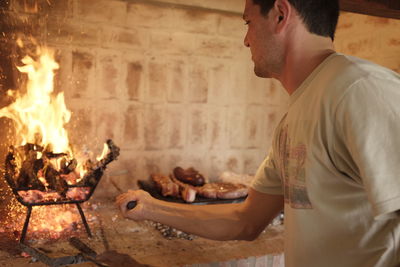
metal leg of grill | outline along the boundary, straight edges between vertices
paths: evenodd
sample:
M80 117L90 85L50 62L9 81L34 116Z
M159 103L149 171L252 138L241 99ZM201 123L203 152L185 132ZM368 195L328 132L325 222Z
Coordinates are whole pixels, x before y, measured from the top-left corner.
M27 230L28 227L31 214L32 208L33 207L29 206L27 208L27 213L25 221L21 235L20 242L21 243L23 243L25 239Z
M92 237L92 235L88 224L86 220L85 216L79 203L76 203L76 205L80 214L82 221L85 227L87 233L89 237Z

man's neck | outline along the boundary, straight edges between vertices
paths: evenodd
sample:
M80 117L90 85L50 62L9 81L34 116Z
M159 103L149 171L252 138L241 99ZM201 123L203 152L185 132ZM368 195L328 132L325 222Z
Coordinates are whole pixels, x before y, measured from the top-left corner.
M286 60L281 74L278 78L286 90L290 95L294 93L308 76L330 55L334 52L332 41L328 38L327 38L309 34L304 38L298 38L299 36L287 47Z

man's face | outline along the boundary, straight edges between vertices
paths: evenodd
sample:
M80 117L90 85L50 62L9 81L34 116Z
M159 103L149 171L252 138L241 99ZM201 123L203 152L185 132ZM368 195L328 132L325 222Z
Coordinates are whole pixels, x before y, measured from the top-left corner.
M273 20L272 9L267 16L262 16L260 6L253 3L253 0L246 0L246 4L243 18L248 27L247 33L244 40L245 45L250 48L254 65L254 71L257 76L266 78L277 77L281 71L283 59L283 50L278 37L274 30L275 25Z

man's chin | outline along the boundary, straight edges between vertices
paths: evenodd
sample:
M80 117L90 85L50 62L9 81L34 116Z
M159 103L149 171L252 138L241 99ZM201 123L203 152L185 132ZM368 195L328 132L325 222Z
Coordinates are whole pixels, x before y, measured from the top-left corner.
M255 67L254 70L255 75L261 78L271 78L271 76L267 73L258 69Z

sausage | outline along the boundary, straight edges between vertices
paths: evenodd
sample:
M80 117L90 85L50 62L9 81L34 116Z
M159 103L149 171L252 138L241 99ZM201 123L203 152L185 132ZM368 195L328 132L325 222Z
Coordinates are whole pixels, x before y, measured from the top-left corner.
M205 183L205 179L198 171L191 167L191 168L186 169L186 170L180 167L176 167L175 169L174 167L173 173L176 179L184 183L186 183L195 186L203 186Z

